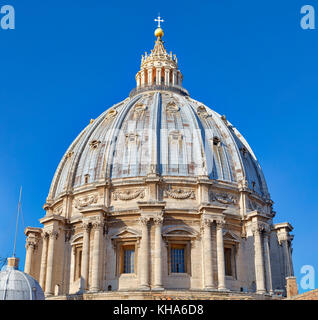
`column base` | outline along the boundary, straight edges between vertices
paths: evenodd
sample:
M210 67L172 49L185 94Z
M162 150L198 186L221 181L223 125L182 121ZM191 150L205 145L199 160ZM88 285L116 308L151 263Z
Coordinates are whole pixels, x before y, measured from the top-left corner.
M226 288L218 288L218 291L221 292L230 292L230 290Z
M214 292L218 291L216 288L212 287L206 287L205 286L204 291L210 292Z
M152 291L164 291L164 288L161 286L157 286L153 288L152 287Z
M262 295L266 294L266 290L260 290L256 291L256 293Z
M146 285L141 286L139 287L139 291L150 291L150 287Z
M54 296L54 294L50 292L46 292L44 293L45 297L50 297Z

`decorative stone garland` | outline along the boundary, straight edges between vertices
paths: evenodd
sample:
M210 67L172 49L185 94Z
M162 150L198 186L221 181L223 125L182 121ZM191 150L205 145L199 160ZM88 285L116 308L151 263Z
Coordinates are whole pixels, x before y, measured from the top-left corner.
M133 191L129 190L123 191L118 191L113 193L113 199L116 200L120 200L127 201L135 199L139 197L144 199L145 193L144 189L140 189L138 190Z

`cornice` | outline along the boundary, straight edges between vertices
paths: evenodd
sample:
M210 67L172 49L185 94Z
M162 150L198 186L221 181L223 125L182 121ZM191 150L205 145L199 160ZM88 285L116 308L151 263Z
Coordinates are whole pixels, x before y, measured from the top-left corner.
M60 222L64 222L68 220L64 217L63 217L56 215L48 215L50 216L46 216L40 219L39 221L41 224L45 224L49 222L53 222L55 221Z
M88 215L96 213L99 213L105 215L108 213L108 209L103 205L93 205L86 207L80 210L79 211L84 215Z

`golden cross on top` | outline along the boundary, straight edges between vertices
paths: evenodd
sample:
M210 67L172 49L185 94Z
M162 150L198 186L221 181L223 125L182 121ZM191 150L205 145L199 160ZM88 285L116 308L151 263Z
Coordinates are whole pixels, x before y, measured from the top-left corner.
M158 17L158 18L153 21L158 22L158 28L162 27L161 26L160 24L162 24L160 23L165 21L162 19L161 20L160 13Z

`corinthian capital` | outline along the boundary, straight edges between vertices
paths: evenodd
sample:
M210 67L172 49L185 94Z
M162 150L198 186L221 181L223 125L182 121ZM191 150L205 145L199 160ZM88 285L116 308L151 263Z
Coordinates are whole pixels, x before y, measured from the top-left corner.
M204 228L210 227L213 222L213 220L212 219L207 217L203 217L201 220L201 227Z
M153 218L153 220L155 225L161 225L162 224L164 219L163 220L163 216L159 216L159 215Z
M139 219L139 223L143 226L147 226L149 222L150 218L145 216L141 216Z
M35 240L36 239L28 238L27 237L26 245L26 249L30 249L29 248L33 250L35 250L37 243Z
M86 219L82 221L82 226L81 224L83 231L84 229L87 233L89 231L92 225L91 224L90 220Z
M252 227L251 229L254 235L255 234L265 232L265 233L269 233L270 231L270 227L267 223L263 222L254 222L252 223Z
M99 229L103 227L104 225L104 221L100 220L96 220L92 222L92 225L93 229Z
M42 240L47 240L48 238L48 233L47 232L43 232L41 235Z
M48 231L47 232L47 233L50 239L57 239L59 234L59 233L58 231L50 230Z
M224 220L216 220L216 226L217 230L222 230L224 228L225 222Z

